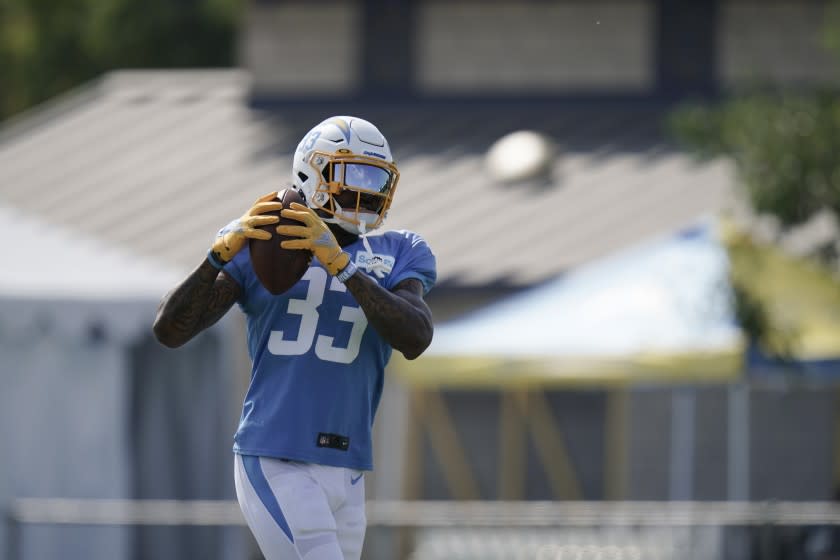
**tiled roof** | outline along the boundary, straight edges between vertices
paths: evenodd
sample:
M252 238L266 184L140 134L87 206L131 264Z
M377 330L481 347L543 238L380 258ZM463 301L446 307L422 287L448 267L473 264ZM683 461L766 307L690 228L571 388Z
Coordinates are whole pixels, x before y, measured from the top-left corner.
M721 162L698 164L671 148L661 134L662 111L654 108L498 104L345 106L332 103L299 104L259 109L248 106L249 76L241 71L140 71L113 73L0 129L0 203L40 215L45 220L102 238L138 254L160 258L165 264L188 270L200 261L217 229L242 212L260 194L287 186L290 181L290 156L302 134L330 114L358 114L376 123L389 139L401 169L401 181L387 227L415 230L426 238L437 255L441 283L464 286L531 284L552 278L568 268L655 235L676 230L729 204L733 182L729 166ZM484 151L501 135L521 128L541 130L561 147L552 185L505 187L494 184L483 164Z

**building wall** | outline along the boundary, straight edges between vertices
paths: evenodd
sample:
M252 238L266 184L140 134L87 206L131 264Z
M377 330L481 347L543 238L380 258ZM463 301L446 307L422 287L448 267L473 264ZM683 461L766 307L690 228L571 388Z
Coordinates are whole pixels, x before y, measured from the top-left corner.
M128 429L127 404L129 397L129 373L121 346L107 342L67 336L54 330L45 316L40 323L21 330L12 330L8 322L0 335L0 472L0 510L5 514L14 498L129 498L131 493L131 466L128 440L124 437ZM5 558L9 538L16 538L20 558L127 559L130 554L130 529L117 527L83 527L72 530L50 526L27 526L18 530L17 535L6 535L4 524L0 529L0 558Z
M235 383L231 374L228 321L221 322L178 350L167 349L152 338L151 328L157 301L24 300L0 298L0 505L3 517L15 498L144 499L232 499L234 495L231 446L238 413L231 404ZM242 528L182 528L56 525L20 523L11 536L6 524L0 524L0 560L6 560L11 538L17 539L17 560L50 558L128 560L135 558L241 558L246 544Z
M351 93L360 86L361 15L359 1L340 1L272 3L251 2L245 21L245 30L240 47L243 65L253 73L255 92L282 92L288 94L331 93L344 94Z
M629 95L685 95L766 82L790 85L838 83L837 57L824 50L822 36L827 19L826 2L722 0L708 2L640 0L395 0L386 7L372 0L313 2L299 0L251 2L242 43L242 64L254 73L257 96L380 96L385 93L414 96ZM384 71L388 65L399 67L400 71Z
M730 88L768 82L797 85L840 84L840 58L826 49L823 41L824 27L826 23L826 3L820 2L734 0L722 3L717 41L719 76L724 88Z
M420 4L415 28L417 45L417 86L423 93L550 92L586 90L648 92L655 82L652 64L654 14L652 2L643 0L625 0L620 2L569 1L565 2L462 2L428 1Z
M453 458L467 468L477 499L498 499L502 488L517 488L517 498L535 500L557 499L704 500L830 500L834 492L833 467L836 460L837 390L826 386L789 386L755 383L746 388L743 413L732 407L732 387L724 385L688 387L657 386L629 388L620 418L612 418L614 392L600 389L531 389L527 407L517 412L522 468L512 475L519 480L503 481L503 398L522 389L441 390L440 397L444 407L428 405L434 398L427 388L415 400L413 421L418 429L408 442L419 461L411 471L418 479L405 481L414 498L433 499L458 498L458 490L451 482L466 473L452 467ZM454 457L446 444L444 427L457 441L464 458ZM568 464L572 471L565 481L555 477ZM547 417L537 410L540 402L547 404ZM545 436L557 440L546 446Z

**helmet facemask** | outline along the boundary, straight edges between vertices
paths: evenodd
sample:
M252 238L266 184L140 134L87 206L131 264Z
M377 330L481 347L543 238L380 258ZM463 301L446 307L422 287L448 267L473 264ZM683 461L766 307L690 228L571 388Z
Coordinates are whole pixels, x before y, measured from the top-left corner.
M395 165L377 158L359 155L315 151L310 154L308 162L315 172L318 182L309 203L311 207L322 210L330 216L325 221L335 223L350 233L363 234L379 227L384 220L390 207L400 174Z

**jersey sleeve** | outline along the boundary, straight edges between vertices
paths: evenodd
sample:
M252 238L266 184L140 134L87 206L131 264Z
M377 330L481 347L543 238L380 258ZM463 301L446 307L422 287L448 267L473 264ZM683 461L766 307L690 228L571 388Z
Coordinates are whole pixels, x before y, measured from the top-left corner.
M395 263L395 267L390 276L391 282L389 289L397 285L405 279L414 278L420 280L423 286L425 296L432 288L437 280L436 259L426 241L419 234L404 230L397 232L401 237L401 245L398 258Z
M248 252L248 248L246 247L240 251L224 266L223 271L231 278L238 283L241 289L240 294L239 303L244 305L246 303L247 289L249 279L246 270L250 268Z

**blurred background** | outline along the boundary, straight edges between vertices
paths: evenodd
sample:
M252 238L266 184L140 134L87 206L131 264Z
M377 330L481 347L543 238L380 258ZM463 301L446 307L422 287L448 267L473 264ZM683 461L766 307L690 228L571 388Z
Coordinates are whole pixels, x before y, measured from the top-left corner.
M368 478L367 559L840 559L840 228L840 5L821 0L167 0L0 0L0 323L0 559L259 559L234 500L230 446L249 373L242 317L238 310L179 350L163 349L152 337L151 324L161 296L200 262L216 231L260 195L289 185L290 157L303 133L331 114L359 115L377 124L393 146L402 179L386 226L422 233L438 257L439 283L428 298L437 322L434 345L416 362L393 358L375 430L376 472Z

